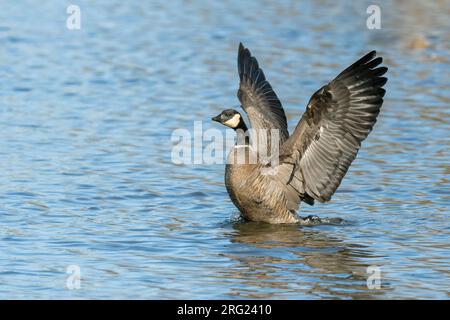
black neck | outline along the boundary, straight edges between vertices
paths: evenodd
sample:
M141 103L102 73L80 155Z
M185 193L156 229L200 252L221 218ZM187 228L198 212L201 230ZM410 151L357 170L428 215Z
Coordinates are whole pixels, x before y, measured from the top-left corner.
M237 127L234 128L237 134L237 144L241 144L243 141L245 145L249 145L249 142L248 129L245 123L241 118L239 123Z

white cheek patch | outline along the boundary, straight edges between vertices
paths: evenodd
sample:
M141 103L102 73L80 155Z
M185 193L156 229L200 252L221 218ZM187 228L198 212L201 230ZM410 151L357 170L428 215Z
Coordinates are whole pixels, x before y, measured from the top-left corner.
M232 128L236 128L238 125L240 121L240 116L239 114L235 114L232 118L224 122L225 125Z

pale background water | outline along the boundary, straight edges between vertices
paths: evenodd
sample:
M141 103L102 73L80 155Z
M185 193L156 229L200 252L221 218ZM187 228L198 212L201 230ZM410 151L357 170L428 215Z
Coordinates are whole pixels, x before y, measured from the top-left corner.
M450 185L449 2L387 1L381 5L382 30L366 29L367 7L372 2L306 1L297 3L286 1L72 1L81 7L81 30L71 31L66 28L66 1L29 1L1 1L0 20L0 225L0 298L128 298L146 299L193 298L199 299L236 298L315 299L450 298ZM253 51L283 103L292 131L312 93L365 53L376 48L389 69L386 99L378 122L330 203L301 207L301 214L345 218L346 225L303 228L291 225L275 226L235 221L237 211L228 198L223 181L224 165L172 165L170 136L175 128L193 129L193 120L202 121L204 128L220 128L209 120L223 109L237 105L236 92L238 81L236 66L237 47L240 40ZM81 269L81 289L66 289L66 267L77 264ZM382 285L380 290L369 290L366 285L368 265L381 267Z

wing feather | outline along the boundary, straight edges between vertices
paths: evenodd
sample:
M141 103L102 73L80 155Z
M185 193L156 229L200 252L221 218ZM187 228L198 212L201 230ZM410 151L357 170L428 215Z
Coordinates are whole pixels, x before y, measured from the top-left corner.
M387 78L382 76L388 71L387 67L378 67L383 62L381 57L375 58L376 52L372 51L343 71L332 81L314 93L309 102L305 112L290 138L282 145L280 156L280 168L285 168L284 172L289 172L289 176L302 176L296 180L291 179L287 184L296 183L295 188L301 200L312 198L321 202L328 201L335 192L356 156L363 140L368 136L374 126L382 104L385 91L382 87L386 84Z
M266 78L255 57L251 56L250 51L241 44L239 45L238 60L238 69L240 80L240 85L237 95L245 112L247 113L253 129L266 129L270 130L275 129L279 130L280 144L287 140L289 136L286 118L282 105L272 87Z

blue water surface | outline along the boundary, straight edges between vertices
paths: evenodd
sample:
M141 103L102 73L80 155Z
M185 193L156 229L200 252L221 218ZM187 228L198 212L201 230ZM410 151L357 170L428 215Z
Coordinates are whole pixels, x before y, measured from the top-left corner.
M81 10L81 30L69 30L66 26L66 1L30 1L3 2L0 12L0 290L0 298L67 299L235 299L239 298L320 299L450 298L450 134L450 50L448 2L386 1L381 6L381 29L368 30L366 9L372 2L332 1L73 1ZM237 106L237 47L240 40L253 51L284 105L292 132L312 93L365 53L376 48L389 68L386 99L378 122L330 203L301 207L301 214L345 218L345 225L303 228L291 225L278 226L240 222L223 184L224 165L177 165L171 162L172 132L179 127L193 131L194 121L203 121L203 128L220 128L209 119L227 107ZM369 289L367 267L379 268L382 287ZM82 274L79 290L67 272L69 266L77 266Z

